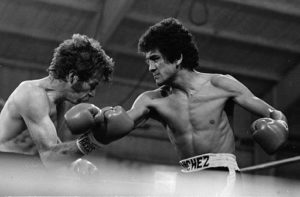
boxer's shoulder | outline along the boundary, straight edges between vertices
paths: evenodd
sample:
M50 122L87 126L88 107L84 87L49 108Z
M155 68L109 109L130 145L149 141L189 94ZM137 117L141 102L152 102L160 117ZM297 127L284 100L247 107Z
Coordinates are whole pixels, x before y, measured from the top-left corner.
M226 84L226 82L230 82L234 80L235 80L231 75L225 74L227 75L221 74L213 74L210 79L211 83L216 86L220 86L224 85L224 81Z
M49 99L47 95L47 92L42 88L31 83L27 81L23 81L17 88L12 95L11 101L12 101L14 105L20 109L24 108L25 109L33 108L35 105L37 109L40 109L49 105Z
M145 107L149 107L154 105L156 103L161 101L159 100L167 96L163 95L166 94L162 88L156 88L158 89L150 90L146 91L140 94L137 98L134 103L134 106Z
M171 92L171 87L165 85L163 86L162 86L158 88L148 91L144 92L144 94L145 96L150 98L151 99L156 99L166 97L171 94L172 90Z
M14 92L14 94L18 95L19 96L25 96L29 97L38 96L42 96L46 94L46 93L45 89L39 86L31 81L24 81L20 83ZM27 93L31 92L30 93L30 94Z
M156 88L158 89L150 90L146 91L141 94L140 93L139 99L144 100L151 100L159 98L163 97L162 96L162 91L164 91L160 88Z
M219 74L215 74L217 75L212 76L211 80L211 84L215 87L222 90L226 92L234 93L234 94L238 93L238 94L244 91L245 90L245 86L243 85L236 79L232 76L227 74L228 75Z

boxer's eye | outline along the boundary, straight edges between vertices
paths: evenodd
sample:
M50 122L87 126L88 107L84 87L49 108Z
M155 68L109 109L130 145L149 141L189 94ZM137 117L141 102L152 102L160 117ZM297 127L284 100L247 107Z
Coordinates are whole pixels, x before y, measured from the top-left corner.
M148 64L153 63L157 63L159 61L160 57L161 56L156 55L152 55L146 59L146 63Z
M154 56L150 56L149 59L150 60L154 62L159 62L157 61L161 58L157 55L152 55Z

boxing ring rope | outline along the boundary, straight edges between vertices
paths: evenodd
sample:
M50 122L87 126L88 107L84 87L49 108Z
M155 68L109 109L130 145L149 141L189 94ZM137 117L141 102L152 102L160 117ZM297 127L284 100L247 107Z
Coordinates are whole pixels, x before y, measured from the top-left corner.
M280 166L283 165L289 164L292 163L299 162L300 160L300 156L296 156L294 157L293 157L276 161L270 162L265 163L248 167L243 168L239 171L244 172L248 172L260 170L267 169Z

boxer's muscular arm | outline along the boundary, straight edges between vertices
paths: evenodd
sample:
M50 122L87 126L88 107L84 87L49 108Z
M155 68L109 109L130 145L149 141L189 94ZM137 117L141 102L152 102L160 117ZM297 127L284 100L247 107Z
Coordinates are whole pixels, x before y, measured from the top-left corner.
M15 100L17 104L19 111L23 118L26 124L30 134L33 140L36 145L41 159L44 164L48 167L54 167L58 165L64 164L68 164L83 155L78 149L75 140L67 143L57 143L58 138L55 126L49 116L49 112L50 110L48 98L42 90L33 90L30 95L18 94Z
M140 95L139 95L133 104L130 110L127 111L128 115L130 116L133 121L134 119L135 127L136 127L142 124L148 120L149 118L150 108L149 110L149 105L151 101L150 92L145 92Z
M252 133L253 138L267 153L272 154L282 147L287 140L288 136L288 126L286 122L286 118L284 114L280 111L275 109L271 106L262 100L254 96L249 89L239 82L233 78L229 76L219 76L218 80L216 84L223 88L227 92L233 97L234 101L246 109L256 114L264 117L257 120L252 124L250 130Z
M264 117L270 117L270 110L274 110L276 114L276 119L285 120L286 122L286 118L283 113L278 110L275 109L267 103L261 99L255 96L247 87L237 80L232 77L228 75L220 75L218 76L217 76L212 79L212 83L216 86L223 89L229 93L232 97L234 101L242 107L251 112L259 116Z

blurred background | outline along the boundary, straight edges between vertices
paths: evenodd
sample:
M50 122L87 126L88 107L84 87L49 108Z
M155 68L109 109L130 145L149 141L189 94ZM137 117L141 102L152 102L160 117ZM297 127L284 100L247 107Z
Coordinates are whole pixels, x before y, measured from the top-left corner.
M300 78L300 67L299 63L300 45L300 1L295 0L143 0L6 0L0 0L0 96L4 101L22 80L41 78L47 75L46 69L50 63L54 49L62 41L71 37L73 33L85 34L100 41L105 51L116 61L116 67L112 83L107 86L99 86L96 96L91 102L101 107L109 105L121 105L128 109L138 95L146 90L156 88L154 81L141 55L137 53L137 44L139 38L149 26L167 17L176 17L192 32L198 45L200 58L199 71L204 72L230 74L245 84L252 92L272 105L285 113L288 119L290 134L287 144L274 155L268 155L252 140L249 130L250 124L256 117L235 105L234 110L234 128L236 139L236 148L238 163L241 168L270 161L286 158L298 155L300 151ZM136 130L126 137L104 148L95 154L130 166L161 165L179 168L178 159L163 127L151 119L143 127ZM299 164L294 163L254 173L294 179L300 179L300 171Z

